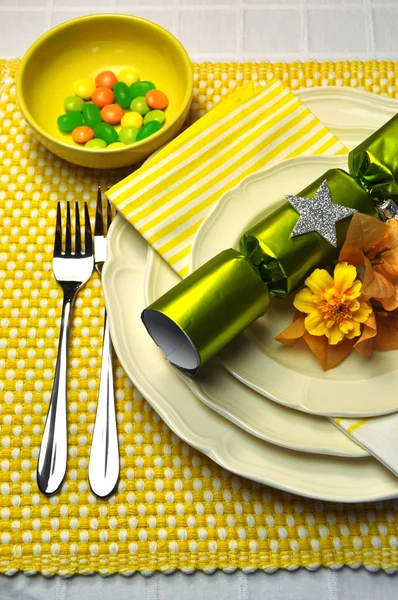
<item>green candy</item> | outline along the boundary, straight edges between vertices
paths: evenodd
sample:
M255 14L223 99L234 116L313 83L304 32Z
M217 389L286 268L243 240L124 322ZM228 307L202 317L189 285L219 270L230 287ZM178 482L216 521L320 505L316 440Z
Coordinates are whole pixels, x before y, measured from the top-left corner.
M143 125L143 126L138 132L136 139L137 142L148 137L152 135L161 129L162 125L162 124L155 120L153 120Z
M64 99L64 108L66 112L80 112L83 110L84 104L85 104L83 99L77 96L71 95L73 96L69 96Z
M144 97L137 97L131 101L130 107L131 111L136 112L143 116L145 115L151 110L146 101Z
M114 95L116 103L123 108L128 108L132 98L130 94L129 88L126 83L122 82L117 82L113 88Z
M85 143L85 147L93 149L103 149L107 147L107 144L105 140L97 138L94 138Z
M85 103L83 110L83 116L85 125L89 127L93 128L95 124L101 122L101 116L99 107L93 103Z
M145 97L146 93L151 90L156 89L156 87L153 82L147 81L137 81L131 85L129 89L130 93L130 98L132 99L140 97Z
M157 110L152 110L145 115L144 120L144 124L145 124L152 121L156 121L160 123L161 124L163 124L165 120L165 115L163 111L159 110L155 109Z
M119 141L127 145L132 143L136 141L136 138L139 130L135 127L131 126L126 126L121 129L119 133Z
M118 141L118 134L115 128L108 124L103 122L94 124L93 130L94 128L95 137L104 140L108 144L114 143L114 142Z
M70 133L77 127L83 125L83 115L79 112L69 112L58 117L57 122L58 127L61 131L66 133Z

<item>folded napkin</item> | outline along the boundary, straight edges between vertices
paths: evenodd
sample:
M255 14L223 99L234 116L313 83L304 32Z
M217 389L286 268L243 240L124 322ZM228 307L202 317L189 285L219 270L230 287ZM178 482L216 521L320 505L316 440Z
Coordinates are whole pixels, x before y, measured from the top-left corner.
M111 188L107 194L114 206L124 215L181 277L188 275L189 255L195 235L202 221L211 212L222 195L249 174L286 159L301 155L318 154L344 154L348 150L312 113L304 104L279 81L273 80L264 87L255 87L253 82L247 83L186 130L134 173Z
M354 441L367 450L398 477L398 454L397 450L398 438L398 412L391 415L361 419L337 418L330 420L340 429Z

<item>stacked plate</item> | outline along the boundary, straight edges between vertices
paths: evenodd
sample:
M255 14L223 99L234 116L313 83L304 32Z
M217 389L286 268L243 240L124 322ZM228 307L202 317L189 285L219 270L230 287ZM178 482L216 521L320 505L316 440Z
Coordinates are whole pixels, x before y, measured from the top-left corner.
M148 245L127 221L118 215L113 224L108 239L109 256L103 272L103 284L115 350L126 372L143 395L175 433L227 469L251 479L298 494L327 500L351 502L387 499L398 496L398 479L334 426L328 417L335 416L359 417L386 414L398 411L398 396L393 385L397 382L398 352L377 353L369 362L355 353L336 369L324 374L315 359L305 348L286 348L274 341L274 336L286 327L292 316L292 301L275 301L266 315L257 321L215 361L194 379L184 377L170 366L148 335L139 317L143 309L179 281L179 277ZM330 168L347 169L347 157L310 156L292 159L250 176L225 195L203 223L196 236L191 255L191 271L196 269L220 251L236 245L242 233L276 207L288 189L299 191ZM318 88L297 93L310 109L351 149L398 112L398 102L347 88Z

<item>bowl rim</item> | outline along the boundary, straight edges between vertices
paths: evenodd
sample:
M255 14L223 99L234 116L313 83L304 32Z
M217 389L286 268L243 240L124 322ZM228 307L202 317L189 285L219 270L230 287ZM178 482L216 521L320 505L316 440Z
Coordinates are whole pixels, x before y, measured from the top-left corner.
M42 44L47 39L58 33L60 30L65 29L78 22L95 20L98 21L114 19L130 20L136 22L141 22L153 29L157 30L161 30L174 46L177 46L182 56L184 65L190 73L189 84L184 96L181 108L171 123L152 135L148 138L152 141L164 134L184 114L192 99L194 80L192 63L186 50L182 44L173 34L163 27L154 22L142 17L121 13L96 13L75 18L64 22L50 29L37 38L24 54L18 67L16 81L16 93L18 104L25 119L29 125L39 132L42 136L67 149L72 149L79 153L90 153L95 155L113 153L120 153L137 148L143 148L149 139L147 139L128 145L124 148L100 149L87 148L84 146L75 146L67 143L54 137L42 128L33 117L28 109L22 94L22 82L29 60L33 54Z

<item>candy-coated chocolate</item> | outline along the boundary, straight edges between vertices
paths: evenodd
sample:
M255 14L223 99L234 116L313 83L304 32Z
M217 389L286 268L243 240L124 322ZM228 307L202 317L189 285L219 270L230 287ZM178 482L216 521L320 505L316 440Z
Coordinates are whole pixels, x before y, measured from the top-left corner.
M118 80L114 72L107 70L109 71L104 71L98 74L95 79L95 83L96 87L106 87L112 89L117 82Z
M113 103L114 99L114 93L110 88L102 86L97 88L93 93L91 97L92 101L100 108L102 108L107 105Z
M121 148L126 147L126 144L119 142L115 142L110 144L109 144L107 148L110 149L117 148Z
M126 83L129 86L136 82L140 79L138 70L136 68L132 67L126 67L121 70L118 75L118 81Z
M101 121L101 116L99 107L95 104L91 103L87 103L84 105L83 112L84 124L90 127L94 127L94 124Z
M131 111L136 112L143 116L147 114L150 110L149 106L148 106L144 97L137 97L132 100L130 106Z
M134 127L138 129L142 126L143 122L143 117L137 112L128 112L122 117L121 122L122 127L126 127L130 126Z
M115 101L118 105L124 108L128 108L131 102L131 98L129 88L126 83L122 82L117 82L113 89Z
M90 78L83 78L76 81L74 85L74 91L75 95L85 100L89 100L91 97L95 89L95 85L94 81Z
M79 112L69 112L62 115L57 119L57 124L60 130L66 133L70 133L77 127L83 125L83 115Z
M157 121L161 124L163 124L165 120L165 113L161 110L152 110L146 114L144 118L144 124L145 124L151 121Z
M110 104L103 107L101 111L101 117L104 122L113 125L119 124L124 114L123 108L116 104Z
M85 104L83 99L75 95L71 95L73 96L67 96L64 100L64 108L66 112L80 112L83 110L84 104Z
M145 98L147 103L150 108L164 110L168 105L168 99L165 93L159 90L154 89L147 92Z
M139 97L145 97L146 93L151 90L155 89L155 86L153 82L147 81L138 81L130 85L130 95L132 99Z
M103 149L107 147L107 145L106 141L98 138L94 138L90 140L85 144L85 147L93 149Z
M152 135L161 129L162 125L157 121L154 120L154 121L147 122L149 123L143 125L143 126L138 132L136 139L137 142L142 140Z
M135 127L131 126L126 126L128 127L122 127L122 128L119 132L119 141L127 145L132 143L136 141L136 138L139 130Z
M103 122L101 122L94 125L94 129L95 137L99 138L103 140L108 144L110 144L118 141L118 134L115 128L108 124Z
M83 125L75 128L72 132L72 139L76 142L82 144L84 144L94 137L94 130L87 126Z

